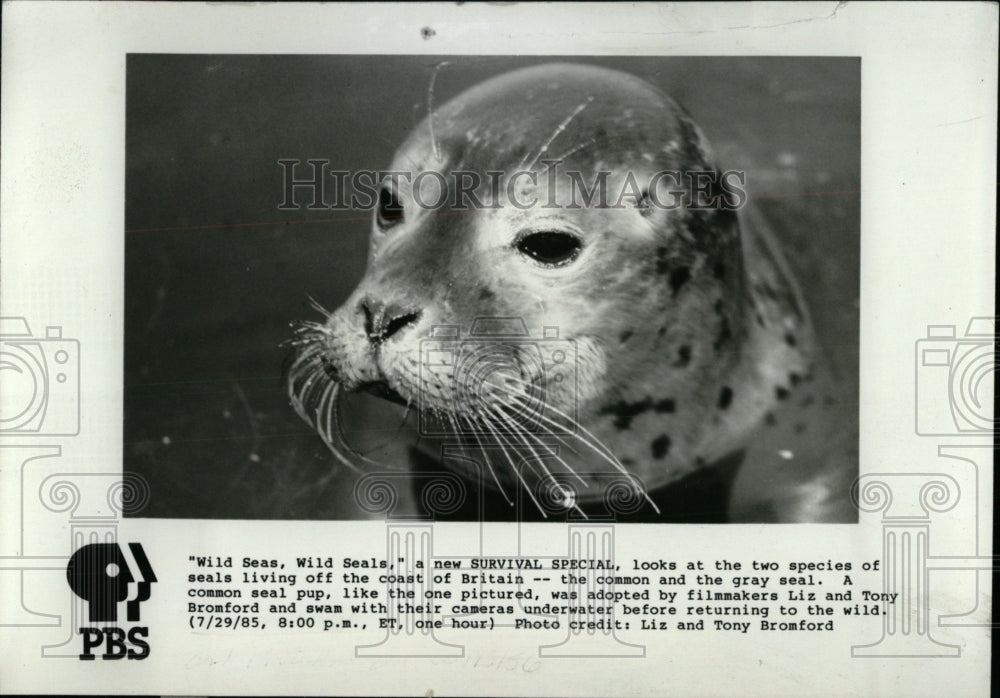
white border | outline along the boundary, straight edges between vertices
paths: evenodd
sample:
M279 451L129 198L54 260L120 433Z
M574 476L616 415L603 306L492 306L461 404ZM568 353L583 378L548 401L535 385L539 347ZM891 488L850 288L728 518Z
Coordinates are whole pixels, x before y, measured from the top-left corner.
M19 2L4 4L0 187L0 312L61 326L82 345L82 434L64 446L63 462L75 472L106 469L121 464L121 411L125 53L129 52L688 55L849 55L862 57L861 463L863 471L935 470L937 442L913 434L913 350L929 324L964 324L970 316L992 314L995 240L997 6L987 3L580 5L228 5ZM648 660L548 661L531 673L436 660L354 660L351 648L325 636L289 635L280 655L255 638L171 635L171 602L181 603L180 590L161 583L148 622L161 633L150 660L114 667L71 661L41 661L34 630L3 628L3 691L197 693L364 693L641 694L792 695L820 691L827 694L928 695L983 693L988 682L989 644L984 628L942 630L941 638L964 645L961 660L851 660L848 645L872 639L870 626L831 639L793 635L768 642L729 642L713 634L689 638L670 633L649 641ZM778 559L813 548L815 557L875 558L881 541L877 519L854 527L666 527L619 540L621 556L659 550L676 558L753 554ZM128 539L142 540L164 580L183 544L266 550L294 537L381 546L385 535L366 524L135 521L122 524ZM500 634L469 640L481 657L524 655L524 640ZM5 459L0 495L5 512L15 503ZM24 531L29 540L67 539L64 529ZM12 521L3 520L0 555L12 551ZM957 547L976 522L950 528ZM430 41L420 37L425 25L437 32Z

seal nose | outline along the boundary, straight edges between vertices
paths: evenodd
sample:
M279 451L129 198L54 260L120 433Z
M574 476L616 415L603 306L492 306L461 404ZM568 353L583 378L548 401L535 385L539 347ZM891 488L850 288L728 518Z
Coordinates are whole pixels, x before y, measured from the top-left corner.
M413 311L394 304L385 304L374 302L370 299L366 298L360 302L361 309L364 314L364 323L366 335L372 344L379 345L404 328L416 322L421 316L421 311Z

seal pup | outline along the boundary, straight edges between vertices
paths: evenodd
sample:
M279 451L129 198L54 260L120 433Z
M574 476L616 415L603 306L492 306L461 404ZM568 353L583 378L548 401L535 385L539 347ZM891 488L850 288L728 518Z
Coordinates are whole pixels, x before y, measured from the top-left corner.
M565 505L572 508L604 495L607 475L626 475L658 517L673 518L650 494L729 464L709 485L729 501L727 520L848 521L855 515L848 501L852 441L819 444L822 435L841 432L829 421L838 400L821 364L805 302L765 224L722 188L708 143L686 112L654 86L626 73L585 65L549 64L514 71L476 85L430 113L398 149L389 171L415 175L385 179L378 190L365 275L350 298L321 321L302 324L287 385L293 404L346 464L359 462L338 439L337 400L342 391L367 390L435 416L466 440L466 465L454 459L445 465L469 475L486 466L485 484L509 500L509 488L522 488L538 503L539 483L572 480ZM483 319L515 319L525 330L494 341L506 355L470 383L459 360L429 362L421 350L442 326L468 338ZM568 380L555 382L559 352L538 349L552 327L572 351ZM757 486L730 490L734 465L740 463ZM461 197L454 172L477 174ZM518 415L536 406L532 429L519 429ZM707 206L689 185L703 174ZM656 175L681 172L680 179Z

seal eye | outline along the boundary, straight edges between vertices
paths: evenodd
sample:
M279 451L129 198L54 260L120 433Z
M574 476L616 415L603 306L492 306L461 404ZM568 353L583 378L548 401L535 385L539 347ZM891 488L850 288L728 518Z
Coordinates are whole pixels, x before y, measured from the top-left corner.
M380 229L386 230L402 222L404 217L403 205L399 200L396 194L389 188L385 186L380 188L376 222Z
M580 239L568 233L552 231L530 233L521 237L515 242L515 246L518 251L547 266L561 266L569 263L577 257L582 247Z

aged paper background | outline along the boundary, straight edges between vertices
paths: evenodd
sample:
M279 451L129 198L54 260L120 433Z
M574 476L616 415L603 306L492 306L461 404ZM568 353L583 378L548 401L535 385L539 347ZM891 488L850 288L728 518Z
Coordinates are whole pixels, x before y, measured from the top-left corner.
M996 5L945 3L903 5L842 3L686 5L317 5L16 3L4 5L3 58L0 316L26 318L36 336L57 325L64 339L78 342L80 421L76 432L34 439L0 435L0 562L4 656L0 663L2 691L167 693L665 695L983 695L988 691L992 465L991 434L918 434L914 417L922 378L915 357L929 326L955 326L961 338L971 318L993 315L997 32ZM912 610L926 625L905 638L876 618L844 625L836 634L774 633L769 636L664 633L625 637L644 646L641 658L539 657L539 646L559 642L559 633L452 633L442 639L464 646L463 657L355 657L355 645L378 643L381 634L196 632L177 620L187 603L185 584L189 555L366 557L385 553L386 524L361 522L116 519L112 503L87 506L84 482L106 488L122 464L123 266L126 53L652 55L697 56L860 56L862 107L860 441L861 473L886 484L854 526L627 526L616 531L616 555L622 559L880 560L887 527L913 524L931 538L926 557L915 568L928 584ZM152 653L144 662L80 662L71 624L75 607L63 574L77 531L100 524L124 541L141 541L159 579L142 615L151 632ZM565 555L566 533L528 525L516 535L505 525L441 524L434 533L435 555ZM74 480L79 500L53 486L53 475ZM886 651L860 652L851 649L882 642ZM946 399L923 408L948 412Z

